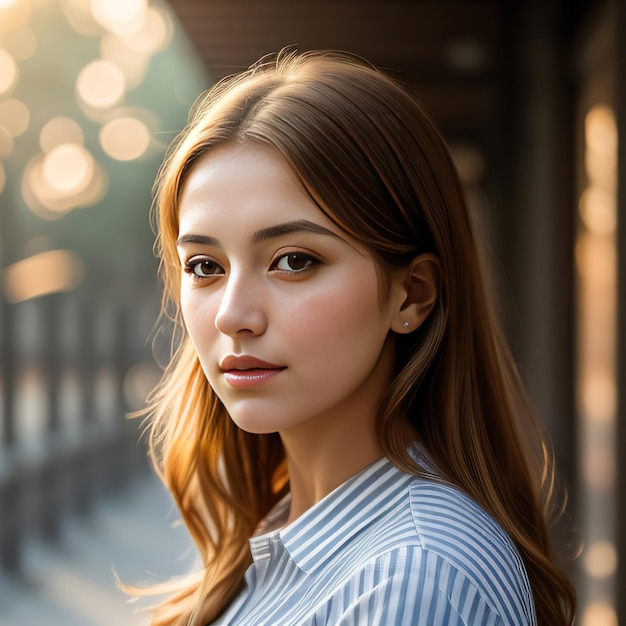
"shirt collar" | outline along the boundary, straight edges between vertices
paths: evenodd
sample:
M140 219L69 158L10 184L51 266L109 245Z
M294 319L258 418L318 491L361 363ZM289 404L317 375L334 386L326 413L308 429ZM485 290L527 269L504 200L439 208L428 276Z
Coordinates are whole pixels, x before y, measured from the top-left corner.
M312 507L291 524L279 531L278 537L294 562L303 571L310 573L330 559L356 536L364 528L385 514L388 509L405 496L407 487L412 480L411 476L401 471L386 458L382 458L349 479Z

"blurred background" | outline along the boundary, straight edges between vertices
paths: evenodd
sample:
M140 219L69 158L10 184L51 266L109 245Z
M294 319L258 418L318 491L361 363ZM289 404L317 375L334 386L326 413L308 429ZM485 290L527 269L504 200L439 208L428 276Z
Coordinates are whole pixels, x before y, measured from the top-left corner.
M265 54L291 44L301 50L327 48L354 51L413 87L445 136L465 184L477 229L487 248L500 314L524 379L553 442L562 479L569 495L563 521L553 529L556 547L581 596L578 623L583 626L626 626L626 503L617 495L626 489L626 406L621 384L626 363L626 337L617 323L626 302L626 260L617 252L626 235L626 208L624 140L626 125L626 0L197 0L0 0L0 626L84 626L145 624L147 619L115 586L115 573L128 583L155 582L187 570L194 557L168 497L149 469L139 419L129 420L159 376L167 341L155 331L160 298L149 218L151 186L166 147L183 126L193 100L220 77L241 70Z

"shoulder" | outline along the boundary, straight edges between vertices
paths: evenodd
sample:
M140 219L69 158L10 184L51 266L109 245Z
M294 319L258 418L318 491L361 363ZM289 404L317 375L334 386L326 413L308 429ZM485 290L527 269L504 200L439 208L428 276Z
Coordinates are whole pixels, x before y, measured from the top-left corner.
M424 549L435 552L461 567L465 565L473 570L478 566L486 574L492 573L497 578L502 570L514 570L521 575L526 576L522 560L512 542L501 526L472 499L455 487L432 481L417 479L410 484L409 493L411 514L420 543Z
M437 585L451 599L462 593L468 596L473 596L485 603L489 610L501 617L503 624L535 624L534 607L531 589L523 562L513 543L498 523L492 518L472 499L455 487L432 481L416 479L409 486L410 509L421 554L419 558L429 563L438 580Z

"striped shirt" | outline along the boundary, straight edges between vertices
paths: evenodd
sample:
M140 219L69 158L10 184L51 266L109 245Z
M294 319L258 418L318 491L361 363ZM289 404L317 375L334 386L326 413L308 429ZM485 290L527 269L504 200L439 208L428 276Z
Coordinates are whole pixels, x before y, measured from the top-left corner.
M517 551L501 527L471 499L453 487L407 475L386 459L381 459L351 478L286 527L255 536L250 540L253 562L246 574L244 590L215 624L233 626L534 626L536 621L532 596L525 568ZM288 511L289 501L282 501L273 515Z

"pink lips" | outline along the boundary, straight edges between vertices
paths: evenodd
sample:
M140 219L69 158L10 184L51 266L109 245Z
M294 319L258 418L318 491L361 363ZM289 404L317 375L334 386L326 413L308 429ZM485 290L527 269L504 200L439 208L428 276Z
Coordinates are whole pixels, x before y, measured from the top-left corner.
M255 386L263 383L279 374L286 368L257 358L245 355L240 356L230 355L220 362L220 368L223 372L224 377L231 386L237 388L246 388Z

